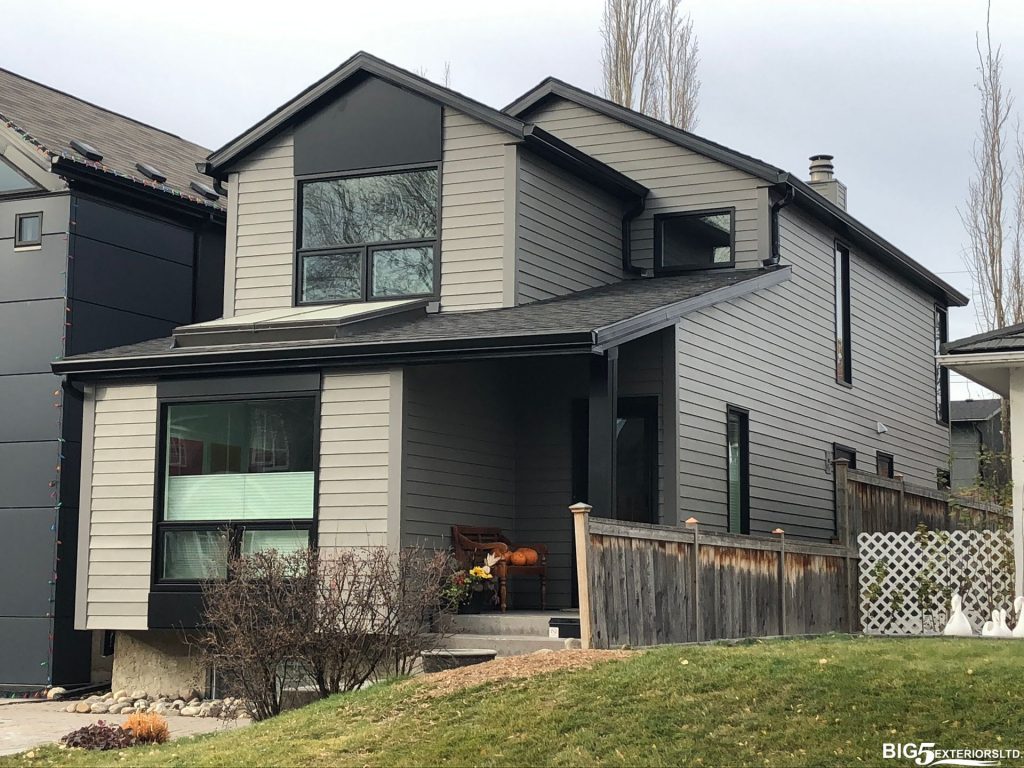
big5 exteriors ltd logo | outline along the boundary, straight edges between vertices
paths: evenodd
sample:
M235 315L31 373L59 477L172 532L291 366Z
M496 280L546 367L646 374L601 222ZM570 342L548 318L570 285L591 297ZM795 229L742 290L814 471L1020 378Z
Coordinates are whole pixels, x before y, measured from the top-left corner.
M882 759L896 759L913 760L913 764L919 766L931 766L946 765L976 767L999 766L1005 760L1019 761L1022 754L1019 749L938 749L933 742L899 744L882 743Z

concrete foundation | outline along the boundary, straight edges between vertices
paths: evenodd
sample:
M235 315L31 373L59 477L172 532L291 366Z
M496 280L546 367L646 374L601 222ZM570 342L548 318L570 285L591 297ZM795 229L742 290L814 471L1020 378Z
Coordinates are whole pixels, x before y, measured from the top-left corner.
M146 631L119 631L116 636L112 675L112 689L134 691L143 690L151 697L165 695L177 697L179 692L194 689L202 694L206 689L206 674L194 650L189 647L180 633L172 630L150 630Z

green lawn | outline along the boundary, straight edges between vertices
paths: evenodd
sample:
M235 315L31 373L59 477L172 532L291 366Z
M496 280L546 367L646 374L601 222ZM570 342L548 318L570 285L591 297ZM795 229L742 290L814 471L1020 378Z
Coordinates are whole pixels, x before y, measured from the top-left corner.
M119 753L68 752L50 748L35 750L35 757L0 758L0 766L57 765L251 766L504 765L704 765L709 766L912 765L912 761L881 759L882 741L933 741L941 748L1024 748L1024 642L936 639L829 638L663 648L581 671L564 672L426 699L416 696L418 682L390 684L321 702L247 729L179 741L159 748L142 747Z

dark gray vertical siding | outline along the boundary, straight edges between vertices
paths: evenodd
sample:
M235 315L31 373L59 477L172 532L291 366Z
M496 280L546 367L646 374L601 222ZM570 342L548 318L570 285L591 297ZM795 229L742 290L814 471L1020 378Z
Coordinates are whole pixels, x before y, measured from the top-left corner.
M615 198L526 151L521 151L519 157L519 178L517 211L518 247L516 266L517 304L565 294L622 280L621 235L622 206Z
M402 543L447 547L451 545L450 532L451 525L497 526L514 533L515 454L514 417L498 366L492 365L412 366L405 371L404 454L402 481Z
M50 364L63 350L69 195L64 194L0 202L0 583L9 587L0 590L0 685L45 686L50 673L50 638L51 586L57 537L55 499L51 497L60 474L55 468L61 462L58 424L61 416L60 378L50 374ZM14 231L16 213L43 212L42 246L15 250ZM68 484L74 485L75 475L69 466ZM78 455L71 445L66 454Z
M726 497L725 409L728 404L750 409L751 531L766 534L779 525L791 534L827 540L833 532L832 480L827 461L833 441L852 446L869 468L878 450L895 455L895 468L912 482L933 485L937 468L946 466L948 449L947 429L935 422L932 344L933 300L858 252L851 252L851 293L853 388L834 382L833 238L830 233L800 213L786 209L780 222L784 264L793 265L793 279L771 289L685 317L677 329L680 400L679 470L680 517L692 515L710 528L725 529ZM879 421L889 428L884 435L877 431Z

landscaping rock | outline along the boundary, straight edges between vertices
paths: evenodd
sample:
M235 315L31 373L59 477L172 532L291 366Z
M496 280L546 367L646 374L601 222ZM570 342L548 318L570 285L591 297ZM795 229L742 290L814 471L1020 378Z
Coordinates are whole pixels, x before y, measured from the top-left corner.
M181 698L177 698L172 703L172 707L176 710L180 711L187 703Z
M81 701L76 704L75 708L75 712L80 713L90 713L92 704L87 701Z
M186 717L194 717L198 715L200 711L200 707L189 704L180 710L180 715Z
M112 693L112 697L116 700L120 700L128 697L129 693L126 689L121 689Z
M187 706L197 706L201 704L201 698L197 697L193 697L187 701Z
M124 696L117 698L116 703L123 704L127 703L128 704L134 704L133 700L127 696Z
M89 710L91 714L107 714L109 710L108 706L101 702L94 702L91 706Z
M139 709L148 709L150 702L145 698L135 698L134 704L134 708Z
M198 690L194 688L183 688L178 690L177 694L177 698L181 699L186 702L190 702L194 699L199 699L202 697L202 693Z
M131 708L130 705L122 703L116 703L108 708L108 713L112 715L116 715L120 714L123 710Z
M65 688L61 687L53 687L48 690L46 695L48 700L58 700L62 698L67 692Z
M64 711L68 713L75 713L76 711L77 706L77 702L69 704Z
M142 690L137 690L129 694L133 700L148 699L146 691Z
M161 715L166 715L171 712L175 711L168 702L162 701L157 701L150 705L148 709L149 712Z

